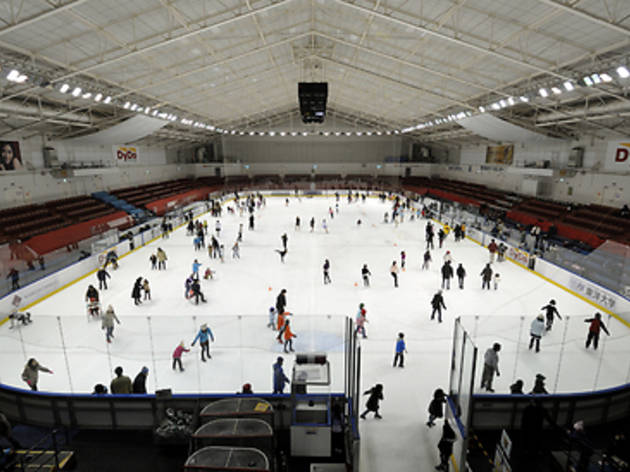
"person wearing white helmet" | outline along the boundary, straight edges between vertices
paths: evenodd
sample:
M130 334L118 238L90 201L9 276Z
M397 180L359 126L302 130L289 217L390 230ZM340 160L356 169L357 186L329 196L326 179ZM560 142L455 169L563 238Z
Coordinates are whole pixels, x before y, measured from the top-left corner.
M529 349L531 350L535 344L537 354L540 350L540 340L542 336L545 331L545 326L544 315L540 314L532 321L530 329L530 337Z

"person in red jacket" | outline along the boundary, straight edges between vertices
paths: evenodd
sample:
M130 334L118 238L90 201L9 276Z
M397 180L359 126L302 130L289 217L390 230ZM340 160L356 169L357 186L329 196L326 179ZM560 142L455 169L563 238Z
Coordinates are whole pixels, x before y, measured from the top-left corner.
M489 255L489 259L490 263L494 263L495 255L498 249L498 247L494 239L493 238L488 246Z
M284 352L286 353L290 352L294 352L293 345L293 341L292 339L298 336L293 333L292 332L290 328L290 322L287 318L284 325L283 333L284 339ZM287 351L287 347L289 347L289 351Z
M587 349L590 345L592 340L594 349L597 349L598 345L599 337L601 329L610 337L610 334L606 327L601 319L601 314L596 312L594 318L590 318L585 320L586 323L590 323L587 339L585 345Z
M172 369L175 370L177 365L182 373L184 370L181 359L183 352L190 352L190 349L185 348L185 344L182 340L179 345L175 349L172 355L173 362L172 363Z
M277 330L278 332L277 339L280 344L282 344L282 336L284 332L285 326L285 324L288 320L288 316L292 315L291 314L291 313L284 311L282 312L277 314Z

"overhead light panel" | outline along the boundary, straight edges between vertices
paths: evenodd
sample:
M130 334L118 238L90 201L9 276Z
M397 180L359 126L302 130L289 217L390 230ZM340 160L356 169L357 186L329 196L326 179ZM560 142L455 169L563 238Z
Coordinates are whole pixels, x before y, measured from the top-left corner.
M624 66L619 66L616 71L620 78L626 78L630 77L630 71Z
M81 93L82 91L80 87L74 87L76 88L72 91L72 95L75 97L77 97L82 94Z
M499 110L501 108L499 103L496 102L491 105L491 108L495 110Z
M612 78L609 74L605 73L600 74L600 76L603 81L607 83L612 82L613 79Z
M92 93L91 92L87 92L82 95L83 100L84 99L89 99L92 95Z
M111 96L107 96L104 101L105 104L107 104L111 103L112 99L112 97Z
M94 98L94 99L96 102L100 102L101 101L103 96L102 95L101 93L97 93Z
M539 91L540 96L544 98L548 97L549 93L548 92L545 88L540 88Z
M8 73L6 77L9 81L17 83L24 83L28 78L27 76L14 69Z
M66 83L65 83L61 85L59 90L60 92L65 94L70 88L70 85Z
M129 101L125 102L125 103L123 107L125 109L129 109L131 105Z
M525 103L529 102L529 98L526 96L521 96L520 99L520 101Z
M565 81L563 85L566 91L570 91L574 90L574 85L569 81Z
M561 89L560 89L557 87L552 87L551 90L555 95L560 95L562 93Z
M130 110L133 111L137 110L139 107L139 105L135 103L131 105Z
M591 75L591 78L594 84L598 84L602 82L602 80L599 74L596 73Z
M481 113L484 113L485 112L485 108L483 106L479 106L478 108Z
M590 86L589 87L593 85L593 80L589 77L587 76L583 78L583 80L586 86Z

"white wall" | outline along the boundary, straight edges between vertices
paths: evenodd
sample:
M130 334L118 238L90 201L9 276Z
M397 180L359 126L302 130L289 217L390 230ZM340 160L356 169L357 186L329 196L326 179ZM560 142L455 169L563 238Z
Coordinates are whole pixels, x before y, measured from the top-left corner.
M249 137L225 137L222 144L224 157L231 162L256 163L296 163L303 162L307 163L374 162L382 162L388 157L410 156L409 142L401 137L392 136L372 137L312 137L287 137L277 138Z

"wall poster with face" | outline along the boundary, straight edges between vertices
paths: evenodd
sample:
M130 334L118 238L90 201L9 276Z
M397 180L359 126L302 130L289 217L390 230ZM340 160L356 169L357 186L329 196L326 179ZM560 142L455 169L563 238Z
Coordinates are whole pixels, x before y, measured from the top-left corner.
M0 171L8 171L19 170L23 168L23 164L20 151L20 146L18 141L0 141Z

